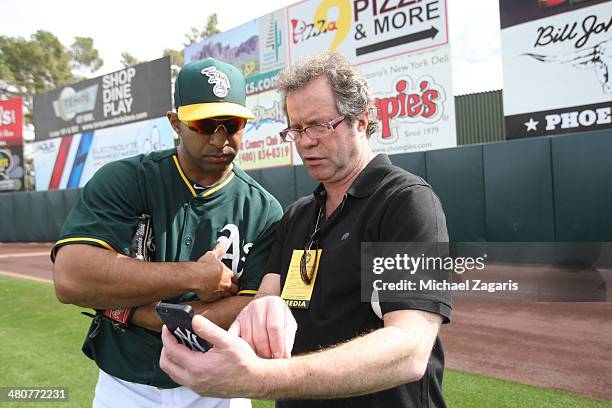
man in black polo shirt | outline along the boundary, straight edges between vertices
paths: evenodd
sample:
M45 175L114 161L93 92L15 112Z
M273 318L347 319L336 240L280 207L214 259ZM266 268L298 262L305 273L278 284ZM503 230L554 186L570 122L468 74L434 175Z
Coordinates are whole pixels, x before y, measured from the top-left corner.
M361 302L361 242L448 242L445 218L439 200L428 184L421 179L393 165L385 155L374 156L368 140L377 125L372 121L373 101L366 81L340 54L323 54L289 68L281 76L280 85L290 126L280 134L287 141L293 141L311 176L321 182L313 195L300 199L288 207L280 223L267 270L256 299L241 312L228 334L203 318L194 318L194 329L216 346L209 353L199 354L180 346L165 330L160 365L176 381L204 395L239 395L277 400L277 407L445 407L441 389L444 366L443 352L438 333L440 325L449 321L451 306L448 292L434 292L426 296L416 293L400 302Z

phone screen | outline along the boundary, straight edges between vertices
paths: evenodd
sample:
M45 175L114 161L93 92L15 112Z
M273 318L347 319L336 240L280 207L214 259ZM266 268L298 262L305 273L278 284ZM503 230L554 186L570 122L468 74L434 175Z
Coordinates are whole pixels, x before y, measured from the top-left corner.
M193 309L188 305L172 304L159 302L156 306L156 311L164 323L177 340L182 344L194 351L206 352L210 347L209 343L197 336L192 327Z

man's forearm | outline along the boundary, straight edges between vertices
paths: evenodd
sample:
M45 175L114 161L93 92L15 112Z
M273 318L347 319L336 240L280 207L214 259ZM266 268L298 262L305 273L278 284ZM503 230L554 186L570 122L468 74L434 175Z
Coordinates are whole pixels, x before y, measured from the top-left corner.
M214 345L213 350L207 353L194 352L180 345L168 332L162 333L164 345L160 359L160 367L178 383L187 386L202 395L225 397L236 396L261 399L320 399L349 397L372 393L417 380L423 376L442 320L441 316L428 312L412 310L401 310L385 313L384 318L385 327L339 345L317 352L290 358L271 359L259 357L255 352L251 343L236 335L243 335L242 325L232 325L228 333L203 317L193 318L193 328L199 336ZM254 300L240 315L254 315L260 305L273 314L276 301ZM267 323L256 323L258 318L249 319L258 326L266 326L270 331L279 330L274 320L287 317L279 314L276 318L268 319Z
M252 397L270 399L301 398L310 399L343 398L376 392L419 379L423 374L419 367L423 365L418 361L420 342L404 330L397 327L386 327L324 351L299 356L288 359L267 360L266 375L261 395L256 395Z
M59 249L54 266L54 278L57 296L62 302L75 304L85 307L104 309L129 307L146 304L157 300L173 297L195 289L197 277L190 262L179 263L145 262L133 259L123 255L87 245L70 245Z

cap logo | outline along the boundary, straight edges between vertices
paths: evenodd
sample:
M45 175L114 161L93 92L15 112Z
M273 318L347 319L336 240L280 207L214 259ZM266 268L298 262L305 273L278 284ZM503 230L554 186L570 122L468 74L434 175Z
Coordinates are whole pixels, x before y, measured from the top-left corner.
M215 66L213 66L202 69L201 74L208 76L208 84L214 84L213 90L213 94L218 97L222 98L227 96L230 85L229 80L226 74L218 70Z

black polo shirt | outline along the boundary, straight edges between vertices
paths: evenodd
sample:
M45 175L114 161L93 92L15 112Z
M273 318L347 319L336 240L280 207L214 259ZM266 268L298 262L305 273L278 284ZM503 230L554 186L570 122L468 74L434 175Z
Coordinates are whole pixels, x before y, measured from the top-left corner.
M318 236L322 253L309 309L292 309L298 325L293 353L295 355L318 350L348 340L384 326L383 320L376 316L370 303L360 301L360 263L362 242L447 242L448 238L444 213L439 200L425 180L391 164L387 155L377 155L365 168L350 187L339 207L324 221ZM358 397L332 400L299 400L277 401L277 407L445 407L441 389L444 366L444 356L441 341L437 338L428 363L426 373L421 380L376 393ZM267 272L281 274L281 290L284 285L293 250L302 250L313 232L320 208L324 208L326 193L323 185L319 185L312 196L303 197L288 207L278 227L276 240L270 257ZM441 315L445 323L449 322L451 309L450 294L442 291L438 301L422 298L418 295L404 302L380 303L383 314L394 310L413 309L428 311Z

